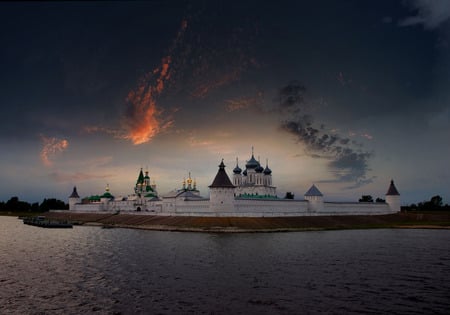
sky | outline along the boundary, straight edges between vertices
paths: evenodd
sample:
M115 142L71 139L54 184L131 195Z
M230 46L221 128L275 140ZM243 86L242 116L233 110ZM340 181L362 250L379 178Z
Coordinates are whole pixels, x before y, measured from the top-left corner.
M203 196L208 196L208 189L223 158L230 178L237 159L240 167L254 154L264 167L268 162L280 198L290 191L300 200L312 184L316 185L329 201L356 201L363 195L383 198L392 178L401 194L402 204L418 203L438 194L450 204L450 88L450 4L447 0L375 1L344 0L294 1L156 1L102 2L0 2L0 116L0 200L6 201L13 195L30 202L51 198L66 200L75 185L81 197L103 193L108 183L113 196L131 194L140 168L147 170L160 195L179 187L190 172Z

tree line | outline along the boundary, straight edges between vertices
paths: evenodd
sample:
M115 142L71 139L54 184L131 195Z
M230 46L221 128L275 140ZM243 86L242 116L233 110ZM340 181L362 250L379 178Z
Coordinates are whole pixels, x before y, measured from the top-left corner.
M444 206L442 197L438 195L432 197L430 197L432 198L428 201L419 202L418 204L414 204L414 203L408 206L402 207L402 210L407 211L450 211L450 205L446 204Z
M444 206L442 197L438 195L434 195L429 201L420 202L416 204L414 203L407 206L403 206L400 208L404 211L450 211L450 207L447 203ZM359 202L374 202L372 195L363 195L359 200ZM385 199L377 198L375 202L385 202Z
M69 205L62 201L55 198L46 198L40 203L37 202L33 203L29 203L25 201L22 201L16 196L10 198L7 202L0 202L0 212L46 212L50 210L69 210Z

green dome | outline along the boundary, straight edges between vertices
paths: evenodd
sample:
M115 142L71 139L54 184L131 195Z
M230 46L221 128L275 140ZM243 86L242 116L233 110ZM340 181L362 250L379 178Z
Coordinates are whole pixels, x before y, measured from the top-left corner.
M100 201L100 196L96 195L93 195L87 198L89 199L87 200L92 201Z
M100 197L103 198L107 198L111 199L115 197L111 194L112 193L106 192Z

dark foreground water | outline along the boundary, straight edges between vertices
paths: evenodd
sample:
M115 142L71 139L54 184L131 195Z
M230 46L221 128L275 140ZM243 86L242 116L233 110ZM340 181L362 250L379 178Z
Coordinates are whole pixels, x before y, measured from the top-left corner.
M318 313L341 314L355 313L424 314L450 314L450 230L369 230L248 234L210 234L165 232L119 229L103 229L95 227L76 227L72 230L45 229L23 225L20 220L10 217L0 217L0 314L80 314L84 313L113 314L201 313L214 314L313 314Z

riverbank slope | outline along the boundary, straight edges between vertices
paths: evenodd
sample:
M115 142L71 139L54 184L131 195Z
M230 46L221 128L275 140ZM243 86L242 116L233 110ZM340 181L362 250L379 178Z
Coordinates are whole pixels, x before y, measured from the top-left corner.
M199 217L173 216L156 216L129 214L54 212L44 213L47 218L73 221L83 224L98 225L108 227L121 227L157 230L180 231L219 232L265 232L346 229L389 228L450 228L450 213L401 213L386 215L377 215L365 216L361 215L343 216L314 216L292 217Z

